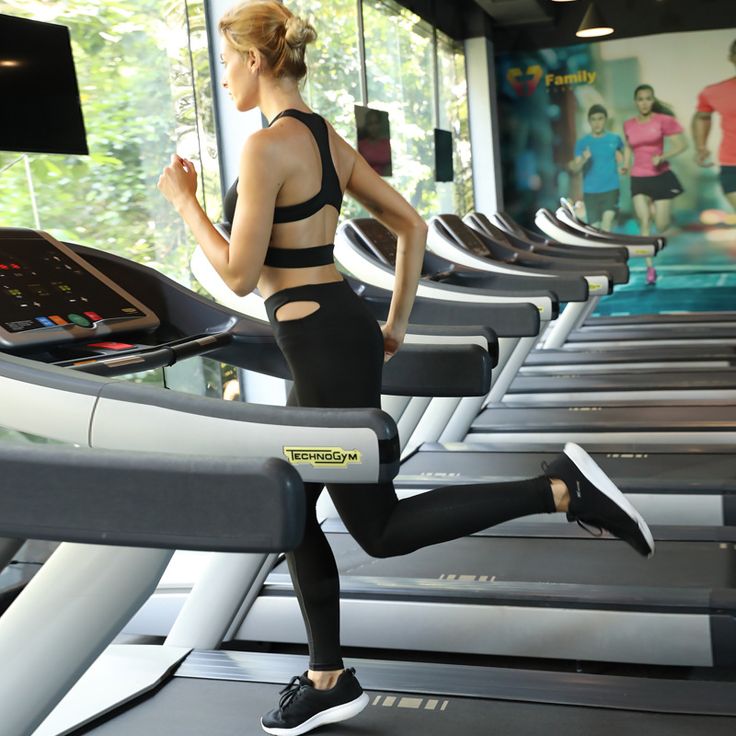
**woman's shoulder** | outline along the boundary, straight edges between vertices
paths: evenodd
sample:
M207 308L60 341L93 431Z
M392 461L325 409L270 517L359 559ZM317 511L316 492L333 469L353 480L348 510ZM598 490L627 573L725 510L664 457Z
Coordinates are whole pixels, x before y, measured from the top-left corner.
M331 122L324 117L333 151L337 158L341 168L346 166L351 168L355 160L357 153L355 147L344 138L335 129Z

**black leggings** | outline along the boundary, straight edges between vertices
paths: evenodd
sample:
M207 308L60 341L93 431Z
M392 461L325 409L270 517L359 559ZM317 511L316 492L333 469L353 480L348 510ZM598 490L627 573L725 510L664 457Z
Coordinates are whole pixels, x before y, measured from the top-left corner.
M266 300L266 307L278 344L290 367L295 384L288 405L330 408L380 408L381 373L383 362L383 340L379 325L345 281L283 289ZM346 527L365 552L374 557L388 557L409 553L422 547L458 538L523 515L556 511L549 480L543 476L528 480L505 483L481 483L444 487L398 501L393 484L327 484L329 494ZM306 483L307 519L303 542L286 557L306 626L312 670L337 670L343 667L340 651L339 580L334 555L316 519L315 506L323 486L317 483ZM302 301L317 302L320 309L306 317L279 322L276 313L283 304Z

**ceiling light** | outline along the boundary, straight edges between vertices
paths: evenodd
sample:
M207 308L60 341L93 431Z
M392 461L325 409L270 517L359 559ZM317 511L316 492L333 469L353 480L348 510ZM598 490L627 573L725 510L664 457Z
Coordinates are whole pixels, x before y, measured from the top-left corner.
M613 27L606 23L594 2L591 2L585 15L575 35L582 38L600 37L614 33Z

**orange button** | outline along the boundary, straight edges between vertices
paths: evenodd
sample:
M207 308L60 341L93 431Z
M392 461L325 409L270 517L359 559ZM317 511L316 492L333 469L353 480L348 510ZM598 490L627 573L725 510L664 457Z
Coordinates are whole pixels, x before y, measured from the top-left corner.
M58 325L63 325L68 324L68 321L64 319L58 315L49 315L49 319Z

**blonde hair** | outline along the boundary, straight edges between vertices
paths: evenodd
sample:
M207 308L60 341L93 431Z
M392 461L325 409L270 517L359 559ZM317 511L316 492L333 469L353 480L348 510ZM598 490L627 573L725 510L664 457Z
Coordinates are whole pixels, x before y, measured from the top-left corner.
M306 45L316 40L318 34L310 23L295 15L277 0L247 0L225 12L219 22L219 31L233 48L244 55L251 49L257 49L265 58L274 76L278 77L289 76L299 81L307 74L307 67L304 59L305 55Z

